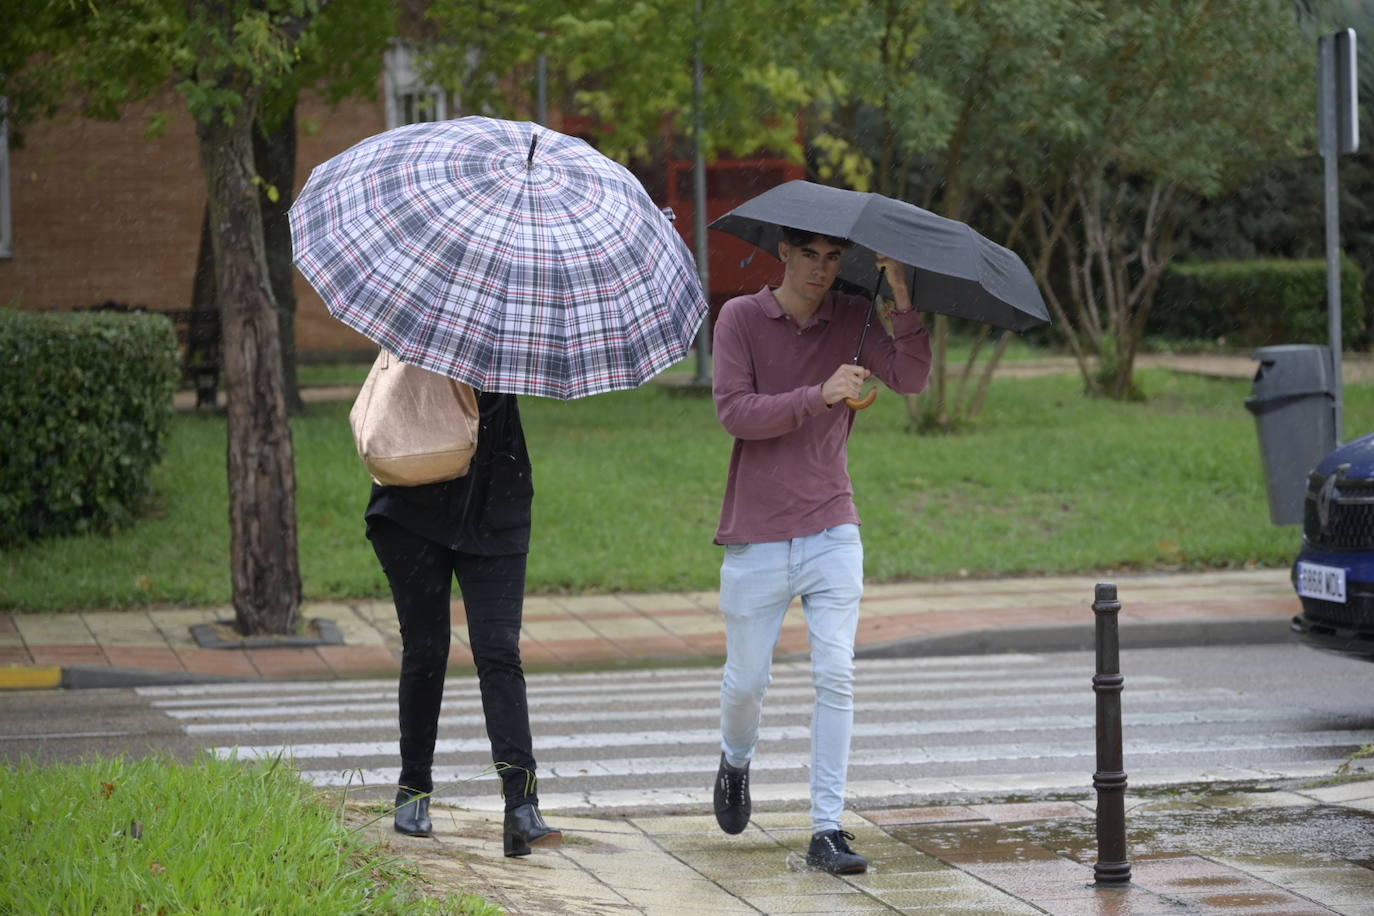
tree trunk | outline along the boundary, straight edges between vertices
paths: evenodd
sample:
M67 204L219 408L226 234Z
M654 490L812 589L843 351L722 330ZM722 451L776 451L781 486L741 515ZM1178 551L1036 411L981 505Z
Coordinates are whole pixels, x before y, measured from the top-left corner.
M252 133L254 157L257 172L265 184L260 191L265 259L278 316L284 394L289 414L299 414L306 410L299 391L294 330L296 298L294 293L292 251L288 214L293 198L297 138L295 108L294 104L270 131L261 121L256 122Z
M242 106L231 125L220 115L198 124L197 131L209 197L211 237L218 267L216 279L223 329L223 355L228 418L227 464L228 468L232 595L239 631L245 634L285 634L294 632L301 596L297 543L293 451L284 398L277 315L265 268L261 219L252 158L253 103Z

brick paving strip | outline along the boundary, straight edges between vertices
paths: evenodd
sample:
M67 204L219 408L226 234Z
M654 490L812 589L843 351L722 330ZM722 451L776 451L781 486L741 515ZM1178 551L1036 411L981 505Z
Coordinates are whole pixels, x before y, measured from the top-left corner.
M24 671L38 679L43 669L150 673L166 679L388 677L398 672L400 639L389 600L306 602L300 616L330 620L343 634L345 645L254 649L203 649L189 635L190 626L233 617L229 608L179 608L51 614L0 614L0 686L51 686L48 675L26 685ZM912 641L924 641L925 651L952 654L999 650L1025 643L1027 651L1085 648L1091 643L1093 578L1082 576L880 584L867 587L857 642L861 656L908 650ZM724 653L724 633L714 591L586 596L531 596L527 599L521 649L530 671L652 663L718 663ZM1116 576L1122 602L1123 645L1136 633L1144 639L1185 644L1286 639L1288 619L1300 610L1285 569ZM461 601L454 601L451 664L461 669L472 665ZM778 648L783 655L802 656L807 649L804 616L791 613Z

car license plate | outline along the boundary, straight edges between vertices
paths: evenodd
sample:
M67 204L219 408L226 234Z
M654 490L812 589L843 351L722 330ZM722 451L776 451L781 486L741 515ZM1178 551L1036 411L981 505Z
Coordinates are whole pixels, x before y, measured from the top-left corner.
M1344 568L1327 566L1305 562L1298 562L1296 589L1301 596L1342 603L1346 603L1346 572Z

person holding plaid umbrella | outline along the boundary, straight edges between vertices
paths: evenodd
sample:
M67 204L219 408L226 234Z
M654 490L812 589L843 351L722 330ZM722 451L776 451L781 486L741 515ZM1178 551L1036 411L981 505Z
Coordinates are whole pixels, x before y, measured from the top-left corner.
M402 661L398 692L401 767L394 820L396 832L416 836L432 835L429 801L434 788L431 773L450 647L450 597L454 578L459 583L494 767L501 779L505 808L502 843L506 857L529 855L532 846L557 845L562 833L545 822L538 808L536 768L519 644L533 495L531 467L515 395L481 392L477 399L480 416L477 446L467 474L452 481L416 486L373 485L365 515L367 535L390 584L402 635Z
M890 280L894 301L891 337L877 328L865 334L870 312L867 300L831 291L849 240L785 227L777 250L785 268L781 285L725 302L714 332L714 397L719 419L734 441L716 543L724 545L719 602L726 624L727 652L721 687L721 755L713 794L718 825L728 834L742 833L750 818L749 764L756 750L763 698L769 683L772 657L789 604L800 595L807 622L816 699L812 718L811 803L812 836L806 857L810 865L837 874L865 872L868 862L847 844L854 837L841 827L853 717L853 653L863 581L863 551L847 462L847 441L857 416L845 399L857 399L864 380L873 374L900 393L917 393L925 388L931 361L930 337L913 308L904 265L879 254L876 264Z
M455 577L460 585L494 767L499 771L505 800L504 851L511 857L562 838L539 813L535 761L519 647L533 492L530 462L515 396L524 394L568 400L638 386L687 355L707 308L693 260L681 238L631 173L581 140L529 123L472 116L400 127L367 139L315 168L290 212L294 262L337 318L406 363L473 386L481 413L476 451L468 474L453 481L410 487L374 485L366 512L367 533L392 588L403 641L399 702L401 766L394 826L401 833L429 836L432 768L450 641L450 593Z

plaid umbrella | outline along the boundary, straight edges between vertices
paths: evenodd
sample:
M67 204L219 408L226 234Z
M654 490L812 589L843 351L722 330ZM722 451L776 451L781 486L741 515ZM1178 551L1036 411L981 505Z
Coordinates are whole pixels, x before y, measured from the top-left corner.
M707 308L691 255L671 224L629 171L579 140L530 123L467 117L401 127L369 138L315 168L289 213L295 264L323 298L331 314L406 362L462 381L482 390L570 399L640 385L687 354Z

